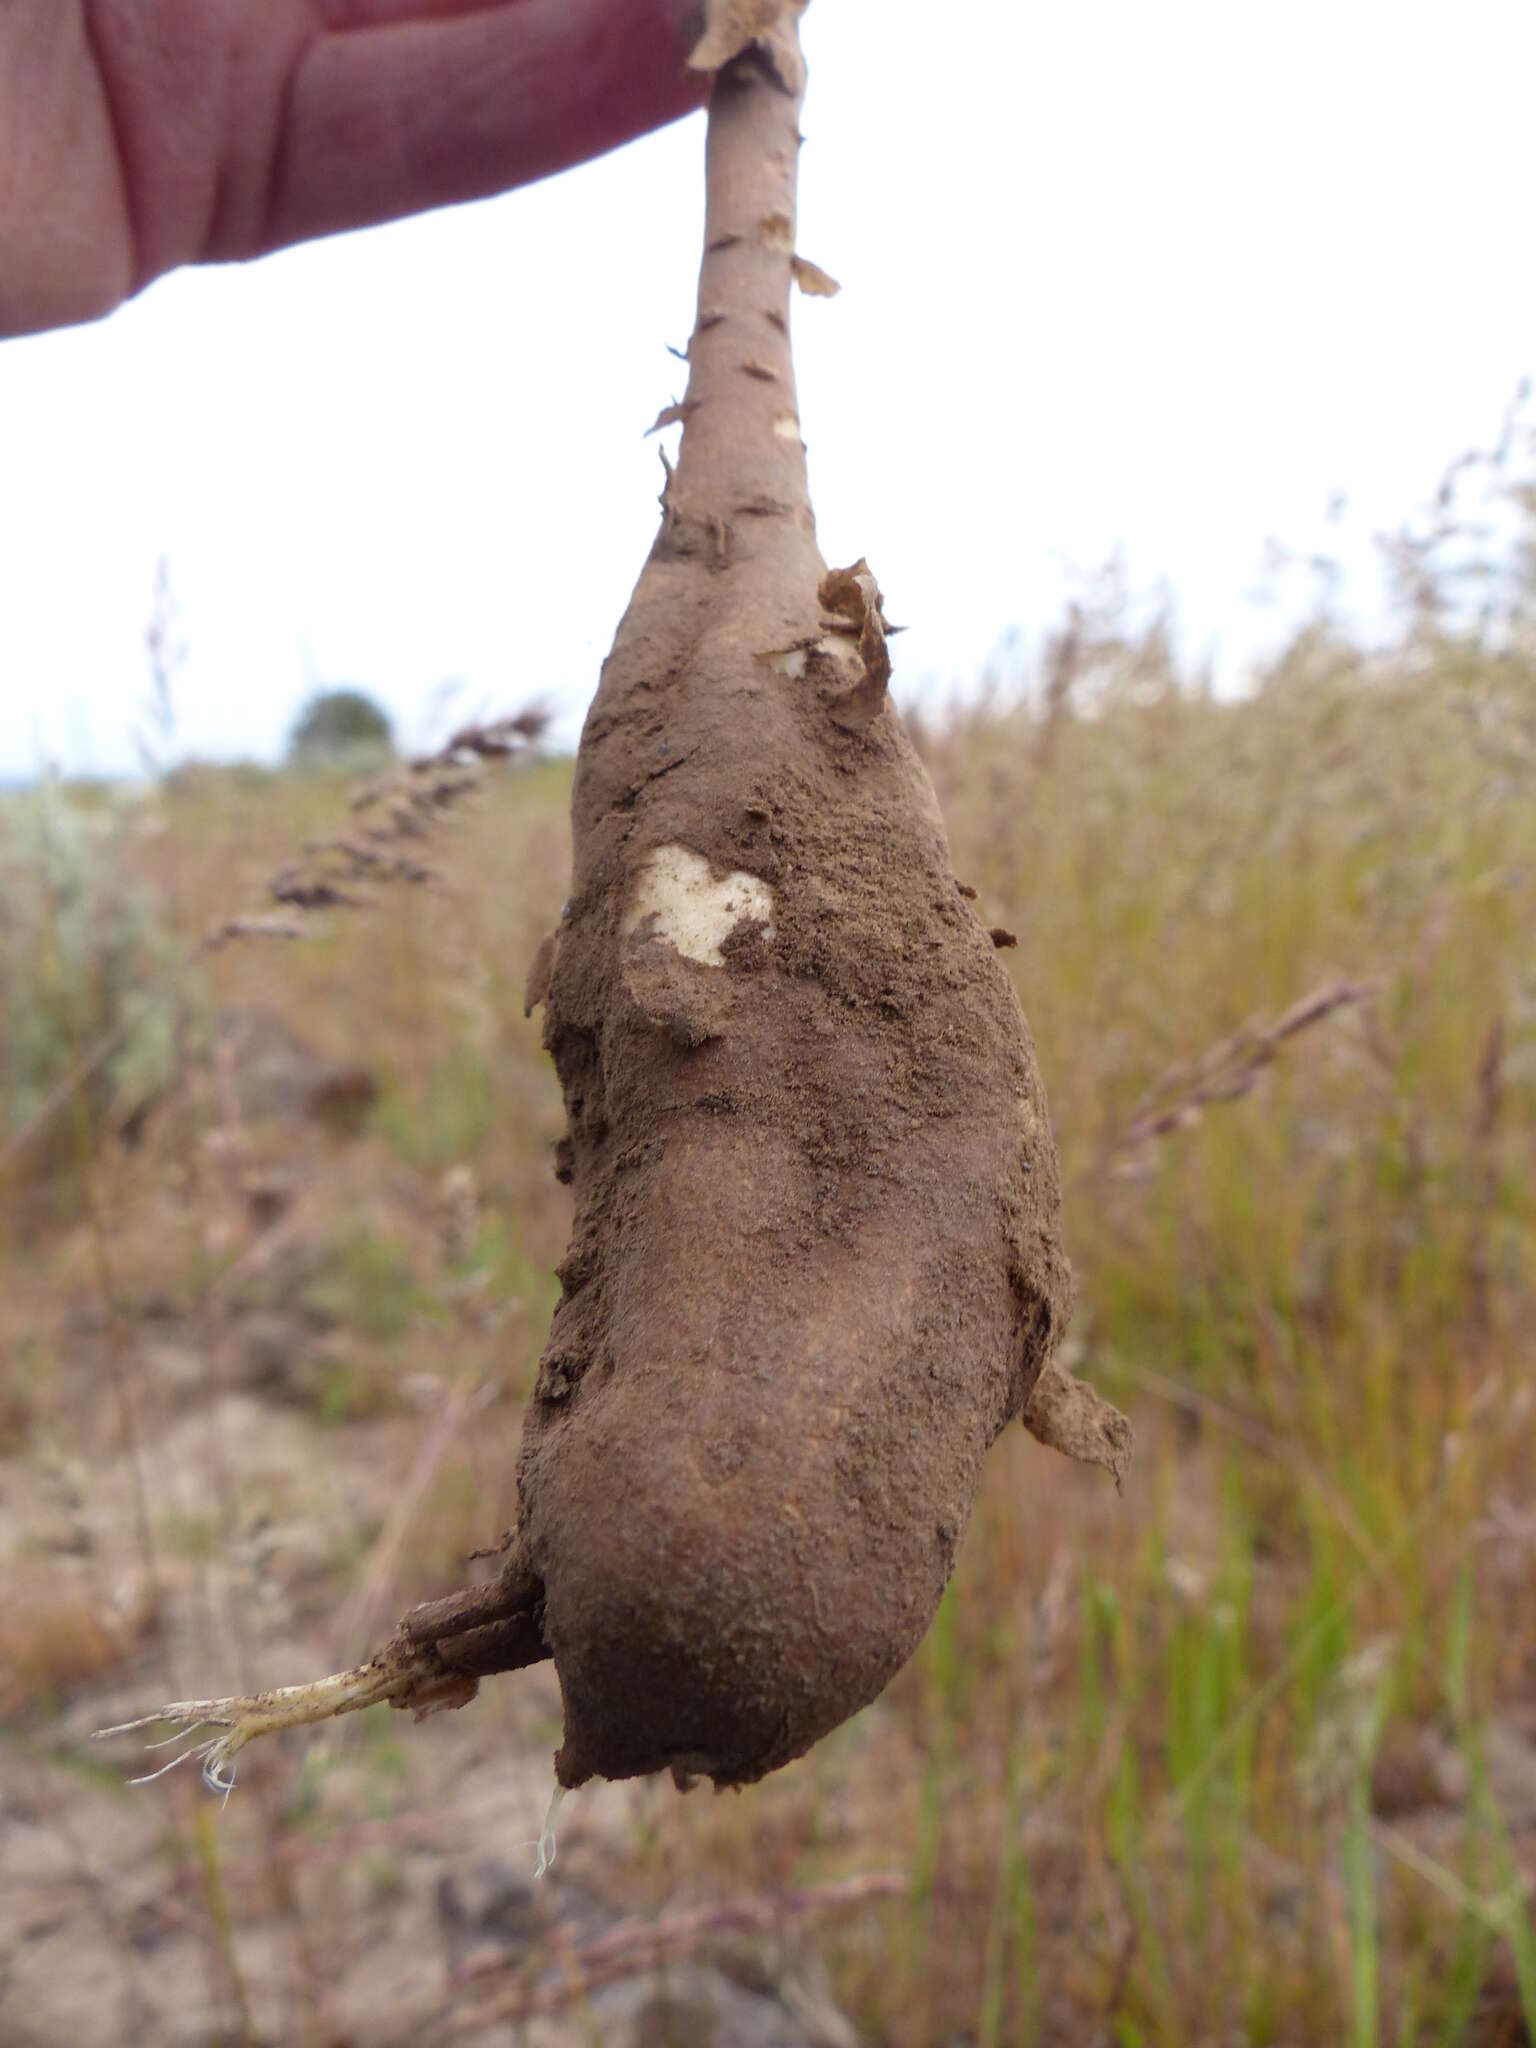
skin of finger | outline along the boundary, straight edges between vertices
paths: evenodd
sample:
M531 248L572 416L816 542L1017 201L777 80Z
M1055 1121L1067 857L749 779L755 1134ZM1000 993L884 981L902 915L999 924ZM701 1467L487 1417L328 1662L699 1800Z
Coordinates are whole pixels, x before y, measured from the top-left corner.
M442 20L487 11L487 0L312 0L313 10L322 28L334 31L352 30L413 21ZM523 0L502 0L505 6L523 4Z
M111 104L134 228L133 291L171 269L218 254L245 256L259 245L296 80L323 38L308 0L264 0L258 9L244 0L84 0L97 60Z
M82 11L65 0L0 0L0 338L94 317L125 296L132 283L131 235L127 196L115 145L111 110L94 64Z
M310 51L296 78L262 246L270 246L363 225L422 208L477 198L545 176L609 150L702 104L708 85L684 66L701 19L698 6L673 0L520 0L509 8L431 23L418 20L327 38Z
M683 64L701 19L697 0L515 0L463 14L460 0L211 0L0 0L0 336L97 317L165 271L187 262L248 258L293 241L503 190L594 155L689 110L703 95Z

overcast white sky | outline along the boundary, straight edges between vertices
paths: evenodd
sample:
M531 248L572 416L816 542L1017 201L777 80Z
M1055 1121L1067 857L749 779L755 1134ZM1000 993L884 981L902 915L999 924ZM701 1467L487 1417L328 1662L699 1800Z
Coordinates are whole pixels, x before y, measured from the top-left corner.
M837 301L802 301L795 316L802 413L824 554L836 562L867 552L899 620L897 689L974 677L1007 628L1049 629L1072 574L1122 545L1137 581L1170 578L1192 647L1216 646L1230 675L1257 631L1241 605L1266 533L1309 545L1335 487L1349 491L1353 536L1400 521L1464 445L1489 441L1519 375L1536 365L1536 266L1530 262L1536 12L1529 0L993 0L815 0L804 27L811 67L799 246L844 282ZM168 556L192 656L179 686L183 752L272 755L312 680L357 681L381 695L416 740L439 681L464 678L463 712L551 698L572 736L655 526L659 463L642 430L680 387L694 292L703 127L698 117L603 162L493 203L298 250L252 267L179 275L99 327L0 346L0 774L126 766L145 677L142 642L157 556Z

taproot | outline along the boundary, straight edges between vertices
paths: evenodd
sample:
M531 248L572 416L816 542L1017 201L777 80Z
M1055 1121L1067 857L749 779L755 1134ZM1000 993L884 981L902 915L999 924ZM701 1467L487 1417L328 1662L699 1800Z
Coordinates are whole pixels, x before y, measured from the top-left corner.
M1051 1358L1071 1304L1055 1147L1027 1027L994 940L958 882L932 787L892 704L884 598L866 562L830 571L817 549L790 347L791 288L836 289L795 247L798 122L805 77L793 0L724 0L694 59L715 71L708 125L706 234L686 396L662 416L684 427L655 542L604 667L576 757L570 901L529 976L567 1107L557 1169L574 1191L573 1234L521 1444L518 1523L495 1583L411 1611L386 1649L362 1670L250 1701L181 1703L173 1712L226 1730L199 1750L215 1783L252 1734L385 1699L421 1712L462 1704L489 1673L552 1657L565 1706L560 1784L657 1772L739 1786L785 1764L874 1698L912 1653L932 1620L969 1519L987 1449L1010 1421L1121 1474L1130 1446L1125 1423Z

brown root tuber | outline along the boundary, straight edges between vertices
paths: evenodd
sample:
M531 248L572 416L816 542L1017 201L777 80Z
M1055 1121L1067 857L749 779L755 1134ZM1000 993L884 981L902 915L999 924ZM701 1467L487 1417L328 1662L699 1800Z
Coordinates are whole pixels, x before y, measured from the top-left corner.
M788 334L793 279L827 280L793 253L802 71L794 4L734 0L713 9L702 57L718 64L708 124L706 236L679 462L668 474L661 527L602 674L577 755L571 901L528 980L564 1090L576 1218L519 1460L520 1524L497 1585L407 1616L373 1683L398 1705L454 1704L486 1672L552 1655L566 1709L560 1783L655 1772L744 1784L790 1760L877 1695L922 1639L953 1566L988 1447L1010 1420L1120 1471L1129 1447L1123 1423L1057 1368L1042 1378L1069 1308L1056 1155L1028 1032L991 932L958 888L933 790L889 701L884 601L867 564L829 573L816 548Z
M875 1696L918 1644L952 1568L988 1444L1024 1408L1069 1309L1054 1147L1027 1031L987 930L959 896L932 788L891 707L882 597L866 563L829 574L816 548L788 335L802 66L791 7L723 67L710 108L706 238L680 460L665 492L663 524L605 667L582 740L573 799L576 877L548 968L545 1031L569 1108L577 1219L520 1461L521 1528L566 1706L561 1782L670 1769L740 1784L786 1762Z

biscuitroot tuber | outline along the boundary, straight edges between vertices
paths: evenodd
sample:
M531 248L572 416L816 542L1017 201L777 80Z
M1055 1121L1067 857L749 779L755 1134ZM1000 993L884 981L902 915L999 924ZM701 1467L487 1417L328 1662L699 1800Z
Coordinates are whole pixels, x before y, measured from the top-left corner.
M934 792L890 702L885 601L865 562L830 572L818 554L790 354L789 292L836 288L794 250L798 125L804 78L794 3L739 0L712 8L694 62L715 71L707 135L707 224L679 459L667 476L660 529L601 675L576 758L571 900L529 977L569 1114L558 1168L574 1189L575 1223L519 1456L519 1520L495 1583L413 1610L378 1657L358 1671L247 1700L184 1702L162 1714L209 1730L189 1747L218 1786L252 1736L385 1700L421 1713L465 1703L485 1675L552 1657L565 1705L559 1784L661 1771L739 1786L793 1759L878 1694L925 1634L955 1561L988 1447L1011 1420L1121 1476L1130 1448L1126 1423L1051 1359L1072 1291L1059 1236L1057 1159L1027 1027L990 931L957 885Z

